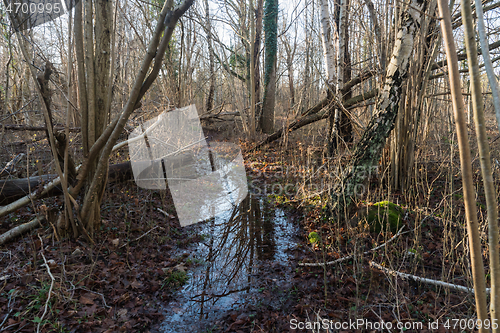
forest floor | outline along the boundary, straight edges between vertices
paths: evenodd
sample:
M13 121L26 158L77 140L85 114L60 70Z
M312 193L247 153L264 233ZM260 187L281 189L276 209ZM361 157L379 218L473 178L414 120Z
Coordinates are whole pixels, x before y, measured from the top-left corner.
M297 226L296 242L287 249L288 262L272 262L261 269L259 279L270 287L259 288L260 301L230 309L208 327L200 328L200 332L370 332L382 331L429 332L450 332L471 331L468 327L475 318L474 299L469 293L398 278L371 266L370 261L396 271L470 287L470 271L458 159L451 163L429 156L422 156L416 184L407 191L389 190L383 175L374 176L361 206L378 201L388 200L400 205L406 211L403 232L397 235L374 233L359 227L349 227L347 221L327 222L324 217L326 193L300 192L309 183L299 171L287 177L282 170L293 165L321 165L326 160L311 162L307 151L298 141L283 152L272 147L245 156L247 174L253 185L278 184L293 184L294 193L266 193L271 205L284 211L289 221ZM189 272L200 264L190 258L189 251L181 251L204 241L205 235L198 233L195 228L182 228L176 216L171 196L167 193L140 189L132 182L108 186L102 205L102 226L95 236L92 246L82 240L59 239L49 223L12 242L0 247L0 332L65 332L167 332L162 323L166 315L165 306L172 301L189 277ZM0 220L0 234L32 219L34 207L26 207ZM479 185L478 204L482 239L486 238L484 198ZM299 266L301 262L322 263L354 254L352 258L336 264L315 267ZM292 271L287 284L273 285L273 277L282 274L283 265ZM42 199L42 203L49 212L63 205L60 197ZM312 244L307 237L312 232L317 232L322 239ZM484 253L484 265L488 269L487 253ZM379 250L363 253L385 243ZM315 174L309 181L320 180ZM298 198L305 193L311 194L306 198ZM480 184L478 171L475 184Z

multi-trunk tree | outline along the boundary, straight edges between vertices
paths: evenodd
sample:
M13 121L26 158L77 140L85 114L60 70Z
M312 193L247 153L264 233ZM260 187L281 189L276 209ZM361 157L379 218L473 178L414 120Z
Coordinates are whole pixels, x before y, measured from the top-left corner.
M50 62L46 63L44 72L37 74L34 67L30 66L36 89L43 108L48 136L65 199L65 209L58 225L59 232L66 233L70 227L75 237L82 234L90 240L100 222L100 206L107 179L109 157L132 112L141 106L141 100L152 85L162 67L163 59L172 37L176 25L181 16L190 8L195 0L185 0L175 7L173 0L166 1L158 17L155 29L138 73L123 109L111 121L112 79L114 75L112 67L114 59L114 21L117 11L110 1L102 0L81 2L76 6L74 26L75 30L75 48L77 57L78 71L79 105L81 117L84 159L74 182L71 182L71 165L67 147L68 136L54 130L53 125L48 82L54 70ZM19 30L18 39L28 64L33 64L29 59L29 53ZM0 214L6 214L11 208L6 207ZM21 203L31 199L22 198Z

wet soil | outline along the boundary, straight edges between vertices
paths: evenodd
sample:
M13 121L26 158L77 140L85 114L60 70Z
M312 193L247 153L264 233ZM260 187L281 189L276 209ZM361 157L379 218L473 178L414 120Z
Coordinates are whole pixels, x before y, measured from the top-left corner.
M238 312L244 315L238 315L240 323L243 319L251 320L256 314L251 309L255 308L280 310L290 299L291 283L294 269L292 252L297 245L298 226L290 220L285 211L262 197L258 198L249 195L238 207L209 221L193 227L203 240L177 252L182 256L186 256L187 261L195 263L188 273L188 280L181 290L174 294L174 300L165 306L165 321L161 324L160 332L171 333L212 331L224 327L226 317ZM275 296L271 298L262 297L267 294Z
M421 177L431 184L429 192L419 188L410 201L407 194L395 191L383 198L401 204L408 212L405 233L383 249L366 255L362 253L382 244L393 235L382 236L361 230L355 232L326 222L320 200L288 201L267 191L255 193L232 211L200 224L181 228L169 193L139 189L133 182L108 186L102 208L103 224L93 247L81 240L58 239L49 223L0 248L0 328L5 332L35 332L40 321L41 332L326 332L372 332L369 328L345 329L309 329L292 323L317 323L325 319L330 323L344 323L359 319L374 323L382 321L396 326L398 322L423 324L403 331L408 332L458 332L463 330L443 327L447 320L475 319L474 299L469 294L396 278L369 266L370 260L402 272L462 285L470 283L464 216L463 198L450 193L449 175L453 175L453 191L461 188L457 165L448 171L439 163L422 164ZM269 189L269 175L277 175L282 161L293 161L301 152L301 147L291 146L285 158L273 148L245 157L250 184ZM49 210L57 210L63 204L60 198L49 198L1 219L0 233L31 219L35 210L44 205ZM307 267L299 266L300 261L316 263L338 259L353 254L357 256L338 265ZM308 234L313 231L322 236L322 244L309 244ZM479 192L478 205L482 225L484 225L484 199ZM375 183L373 190L383 197L387 191L382 184ZM43 258L50 262L50 271L54 278L53 285ZM428 324L437 321L442 324L436 329L430 329ZM275 185L280 180L277 176L272 179ZM486 251L483 259L488 270Z

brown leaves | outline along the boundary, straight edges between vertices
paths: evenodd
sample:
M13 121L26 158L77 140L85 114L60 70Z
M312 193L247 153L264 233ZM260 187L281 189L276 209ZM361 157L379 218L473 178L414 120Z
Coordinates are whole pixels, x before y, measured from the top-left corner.
M88 294L80 296L79 302L82 304L87 305L94 305L94 302L92 298L88 297Z

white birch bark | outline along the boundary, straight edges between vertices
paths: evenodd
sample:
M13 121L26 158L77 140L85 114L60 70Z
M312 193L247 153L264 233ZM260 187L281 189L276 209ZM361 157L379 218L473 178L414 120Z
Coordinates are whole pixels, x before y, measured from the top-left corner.
M343 192L336 192L332 194L333 209L337 208L337 213L344 214L343 208L349 207L353 202L354 197L363 189L371 169L377 164L387 139L395 124L395 120L398 113L403 81L406 79L413 49L415 37L419 30L423 17L428 5L429 0L412 0L403 13L401 23L397 32L392 54L387 67L385 82L376 104L376 111L357 146L352 161L352 168L343 180Z
M330 15L329 10L328 0L321 0L321 27L322 25L321 35L323 47L323 52L326 70L326 75L327 83L330 88L336 88L338 83L336 74L336 60L337 58L336 53L337 53L334 47L334 39L338 44L338 35L336 38L336 29L332 29L330 20L329 15ZM334 36L332 40L332 35Z
M345 50L347 46L346 43L345 33L347 32L347 24L348 26L347 17L347 9L346 0L340 0L340 5L338 37L337 39L338 45L338 64L337 69L338 85L339 89L343 88L344 82L345 82L344 73L343 69L346 64L346 57Z
M489 52L489 47L487 38L485 30L484 17L482 4L480 0L475 0L476 9L477 17L477 28L479 33L479 37L482 54L488 79L492 92L493 99L498 128L500 132L500 88L494 72L492 63Z

